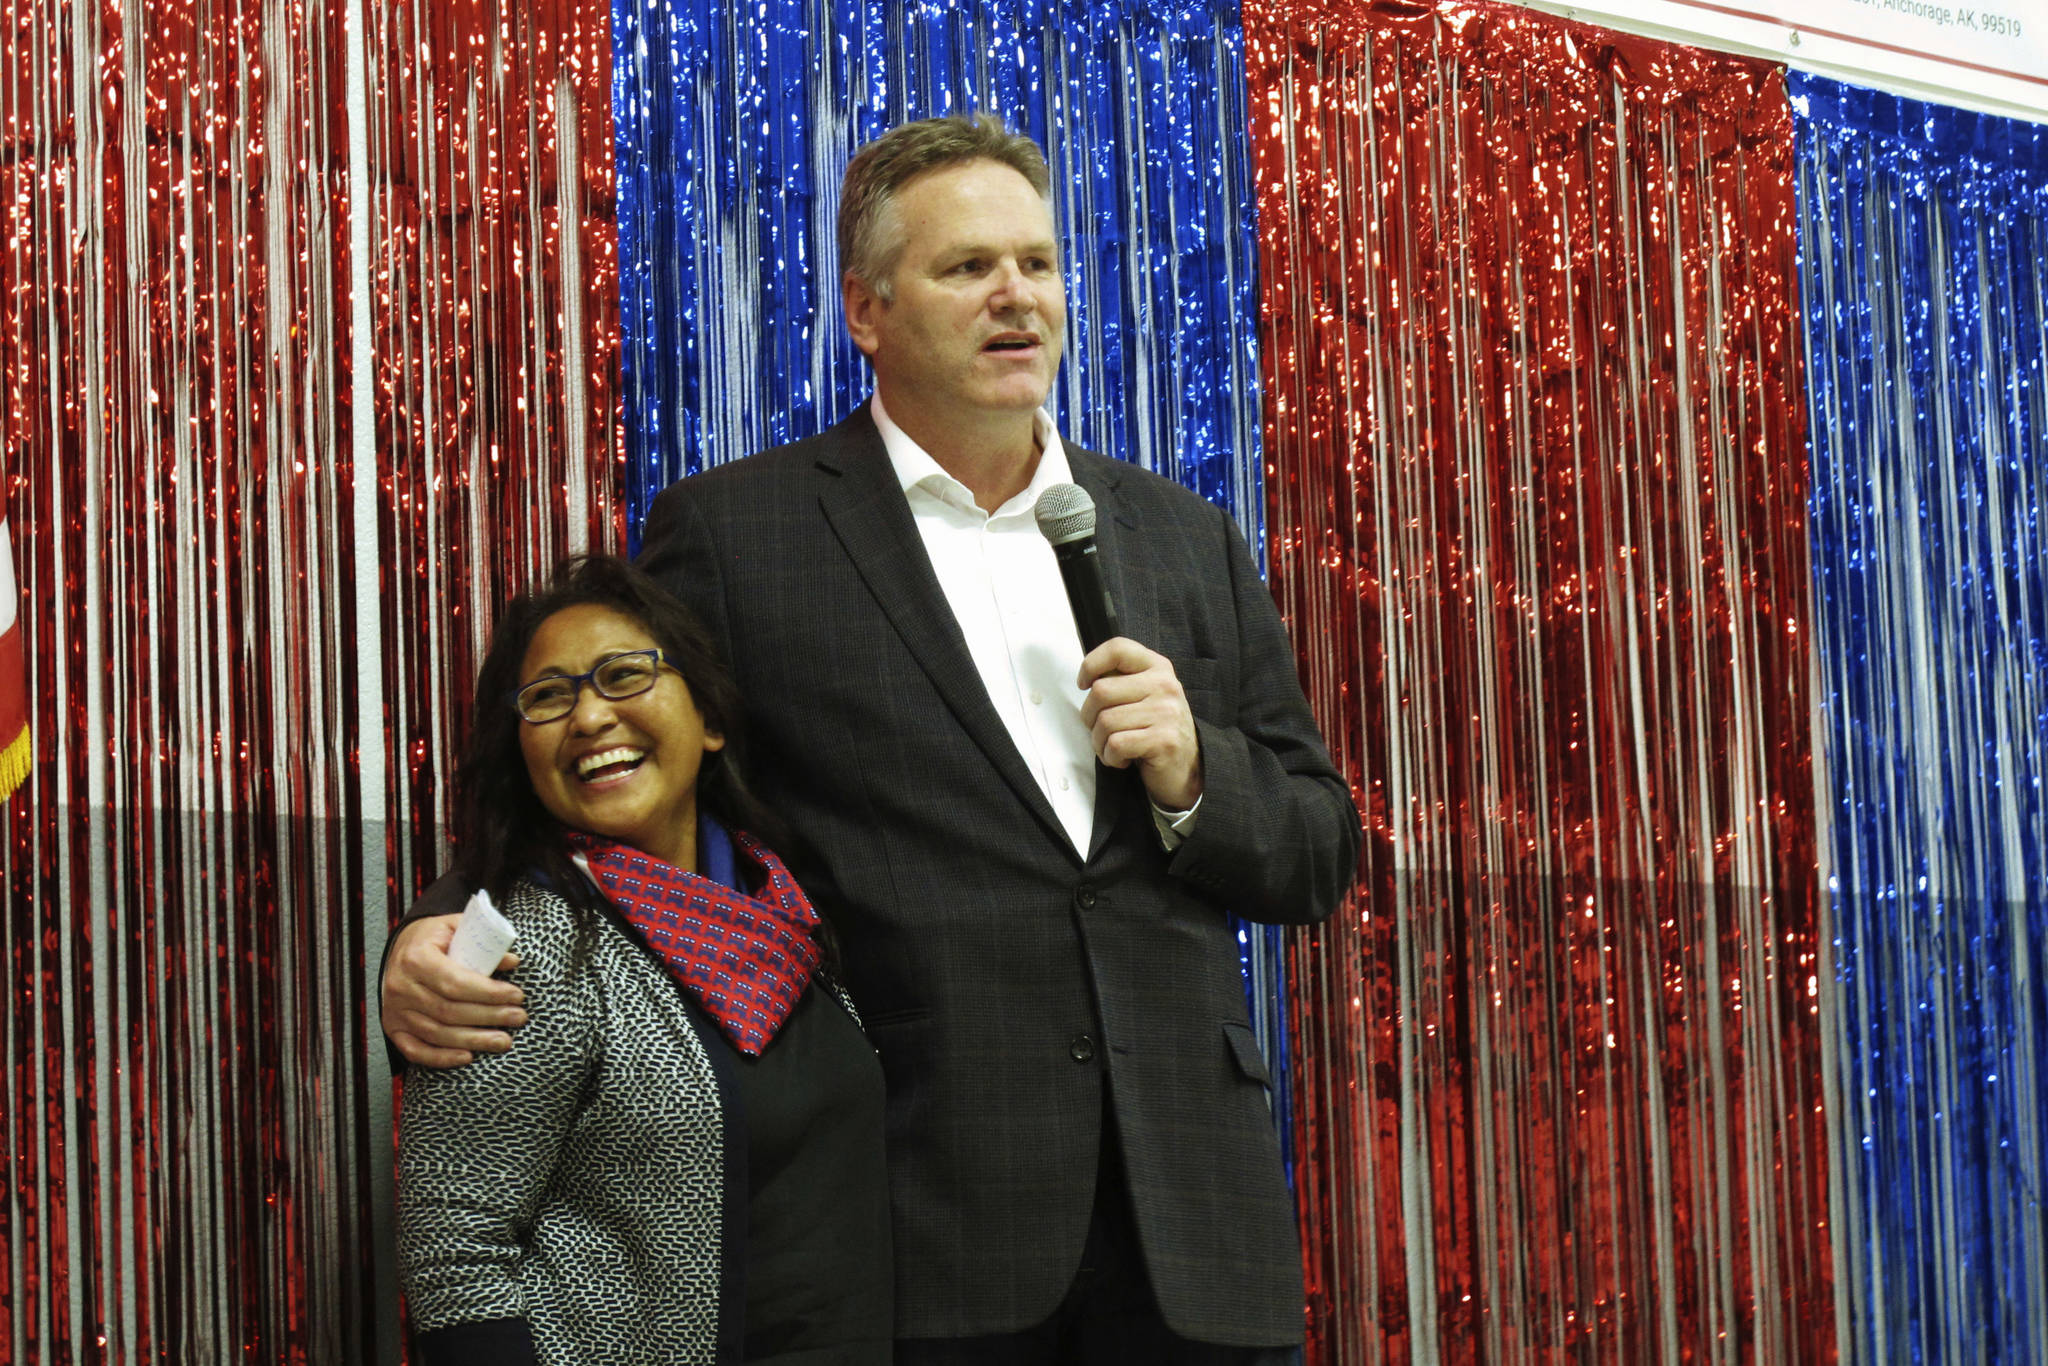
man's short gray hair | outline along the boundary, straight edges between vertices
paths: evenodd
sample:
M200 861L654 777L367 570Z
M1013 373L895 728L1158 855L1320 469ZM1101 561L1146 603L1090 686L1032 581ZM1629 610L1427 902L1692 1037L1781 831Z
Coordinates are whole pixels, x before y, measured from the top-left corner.
M849 164L843 179L837 226L838 247L842 271L857 278L886 303L893 295L891 279L904 245L902 232L883 233L890 208L900 188L922 174L965 162L987 160L1015 169L1051 207L1051 175L1042 150L1028 135L1010 132L999 117L985 113L928 119L899 125L859 149Z

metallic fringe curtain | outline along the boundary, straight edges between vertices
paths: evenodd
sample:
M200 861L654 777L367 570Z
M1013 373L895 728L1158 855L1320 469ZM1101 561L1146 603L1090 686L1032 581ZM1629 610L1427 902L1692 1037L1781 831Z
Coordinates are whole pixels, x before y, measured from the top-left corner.
M1368 800L1368 877L1348 915L1294 938L1301 1199L1311 1275L1312 1361L1813 1361L1832 1355L1808 703L1804 439L1797 358L1791 128L1778 70L1613 34L1502 5L1268 3L1246 7L1265 295L1273 572L1324 727Z
M396 1347L377 1227L389 1212L389 1097L365 1002L388 911L436 864L441 787L476 634L496 596L570 545L617 542L616 297L609 256L609 23L601 7L466 4L374 7L373 64L339 8L7 0L0 109L7 228L0 266L0 363L9 400L0 428L24 604L39 755L29 784L5 809L5 1191L0 1197L0 1361L363 1360Z
M832 189L853 146L901 117L993 107L1052 150L1074 312L1056 407L1070 437L1175 476L1233 511L1270 559L1315 705L1368 810L1367 883L1337 922L1289 939L1246 933L1247 973L1268 1049L1290 1056L1314 1361L1824 1361L2048 1356L2041 949L2048 894L2044 319L2048 319L2048 158L2036 131L1794 77L1796 120L1779 71L1474 0L1254 0L1250 8L1005 0L959 10L873 0L726 7L647 0L461 0L305 9L265 2L0 0L0 367L9 401L0 424L39 748L29 785L5 809L0 1362L392 1359L398 1347L388 1256L390 1096L368 1002L389 916L434 872L473 663L496 605L569 550L626 545L652 493L678 474L820 428L862 397L866 375L837 323Z
M1254 546L1259 540L1256 325L1243 63L1236 5L1001 0L955 9L888 0L778 0L740 13L700 0L617 0L620 224L631 523L673 478L827 427L868 395L869 373L841 326L835 226L838 182L855 147L902 120L987 109L1037 138L1049 153L1070 298L1069 351L1053 401L1064 436L1176 478L1238 514Z
M147 10L12 0L4 90L8 219L0 355L7 379L4 447L27 620L37 759L30 781L4 812L9 1003L0 1020L8 1077L6 1319L0 1345L17 1362L359 1351L371 1316L365 1258L372 1095L364 1064L361 903L383 870L365 865L356 839L357 605L353 461L347 340L346 172L341 23L317 8L285 21L257 10L164 5Z
M368 321L379 466L378 549L387 567L382 645L395 911L440 868L453 748L466 727L475 673L498 605L535 584L563 555L625 546L620 488L625 456L619 421L617 228L612 150L610 13L603 0L422 0L366 9L365 151Z
M2040 1201L2048 1155L2048 961L2048 378L2048 130L1794 76L1813 464L1812 531L1825 766L1821 795L1838 986L1831 1007L1829 1112L1838 1193L1835 1238L1845 1357L1866 1361L2048 1360L2048 1236Z

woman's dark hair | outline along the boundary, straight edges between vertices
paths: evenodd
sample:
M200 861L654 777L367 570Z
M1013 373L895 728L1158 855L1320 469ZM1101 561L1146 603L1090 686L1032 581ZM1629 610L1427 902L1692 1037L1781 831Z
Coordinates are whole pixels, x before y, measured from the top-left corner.
M469 734L456 774L455 832L458 871L499 899L519 877L534 873L576 905L586 902L586 881L571 862L564 826L539 803L520 746L522 720L509 699L521 683L520 672L527 649L542 623L562 610L587 604L608 608L639 623L680 672L708 730L724 736L724 748L705 753L698 777L698 805L730 828L745 829L776 848L784 833L750 793L744 780L743 718L737 687L697 616L649 576L615 555L590 555L563 559L544 588L512 599L500 613L478 675Z

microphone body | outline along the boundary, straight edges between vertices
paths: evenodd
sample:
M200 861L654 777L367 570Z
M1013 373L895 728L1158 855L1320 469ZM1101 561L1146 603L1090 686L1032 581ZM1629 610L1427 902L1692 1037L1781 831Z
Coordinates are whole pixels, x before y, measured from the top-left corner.
M1095 538L1095 507L1087 492L1075 484L1057 484L1046 489L1033 509L1036 523L1053 548L1085 655L1109 638L1122 635L1116 607L1109 592Z
M1095 539L1092 535L1053 548L1076 624L1084 655L1108 639L1122 634L1115 605L1109 593Z

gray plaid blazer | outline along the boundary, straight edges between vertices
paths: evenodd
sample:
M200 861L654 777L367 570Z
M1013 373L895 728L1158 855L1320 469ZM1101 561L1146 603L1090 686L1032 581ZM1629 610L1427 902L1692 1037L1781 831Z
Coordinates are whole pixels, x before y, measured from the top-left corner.
M886 1068L899 1337L971 1336L1020 1330L1046 1319L1072 1283L1090 1214L1105 1105L1112 1106L1148 1268L1167 1325L1188 1339L1259 1347L1300 1341L1304 1298L1295 1222L1227 911L1263 922L1309 923L1329 915L1355 874L1359 817L1308 712L1281 621L1232 521L1193 493L1138 468L1069 446L1074 476L1098 504L1098 542L1127 635L1171 657L1197 720L1206 788L1194 834L1170 857L1160 849L1136 775L1103 771L1089 852L1078 857L991 704L933 571L866 405L829 432L679 481L654 501L640 563L698 610L732 662L749 714L758 789L799 834L787 862L843 939L844 975Z

